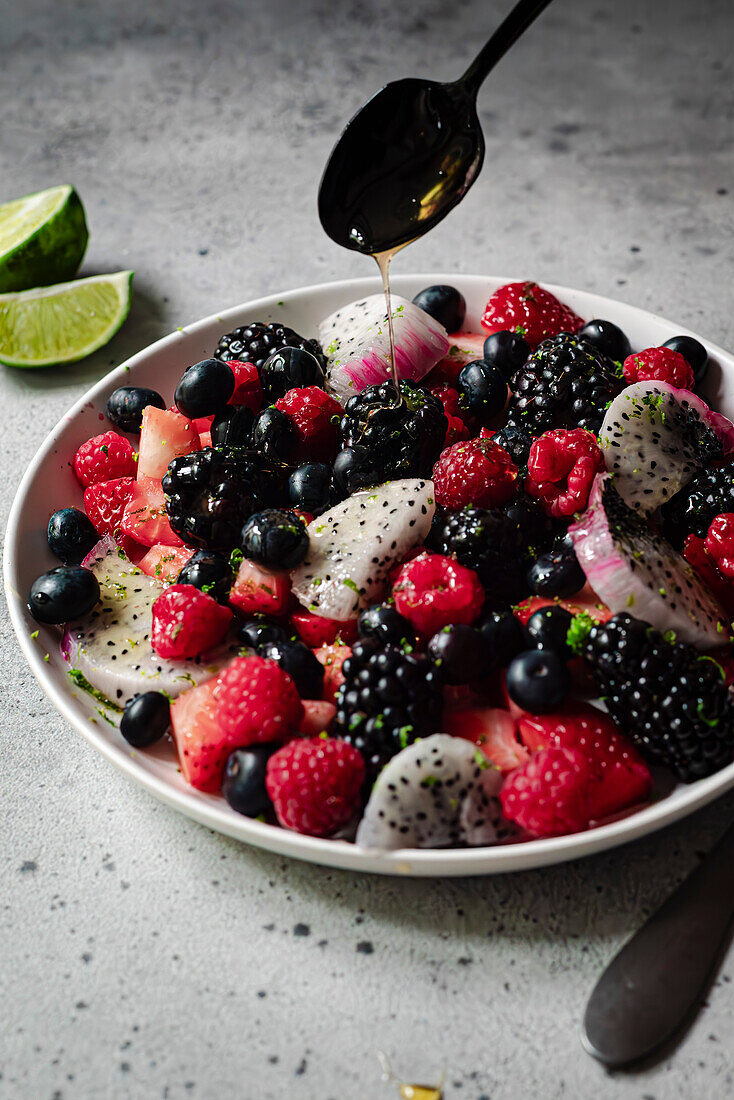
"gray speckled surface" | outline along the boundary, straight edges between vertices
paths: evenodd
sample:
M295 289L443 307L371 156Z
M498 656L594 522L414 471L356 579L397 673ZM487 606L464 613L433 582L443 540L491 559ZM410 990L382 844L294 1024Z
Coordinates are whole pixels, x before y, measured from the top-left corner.
M379 1080L375 1049L385 1048L401 1072L425 1078L445 1065L447 1100L646 1099L731 1096L734 1007L727 962L683 1048L636 1074L610 1076L581 1052L576 1029L585 998L605 960L698 859L733 813L733 797L642 843L574 865L493 880L393 881L327 871L248 850L185 821L124 780L60 719L32 680L6 624L2 639L0 958L0 1097L27 1099L184 1097L317 1100L394 1096ZM8 198L67 179L76 183L86 204L92 235L85 271L133 267L138 275L131 319L112 344L87 362L57 373L0 372L3 518L28 459L64 409L111 365L178 325L260 293L364 272L366 261L339 251L320 233L314 195L323 161L342 121L392 75L458 73L506 4L473 0L226 2L0 0L0 195ZM559 0L486 85L481 101L489 149L483 175L461 210L395 262L396 271L435 269L517 274L586 287L665 313L727 347L732 345L732 142L734 21L728 1Z

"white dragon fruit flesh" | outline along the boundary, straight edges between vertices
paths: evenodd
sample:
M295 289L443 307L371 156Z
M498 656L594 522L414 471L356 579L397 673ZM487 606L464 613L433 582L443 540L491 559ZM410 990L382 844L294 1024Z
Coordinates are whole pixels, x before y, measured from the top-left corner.
M415 546L423 542L429 531L435 510L433 481L416 479L397 479L369 489L360 490L311 522L308 527L309 550L305 560L292 572L292 589L299 601L314 614L341 621L356 617L361 610L382 597L389 571Z
M403 749L387 763L376 780L356 835L356 845L373 850L392 850L400 848L441 848L459 844L492 845L511 838L515 828L503 818L498 797L502 782L502 773L489 765L477 747L464 739L444 734L434 734Z
M617 491L616 480L610 474L599 474L593 484L588 510L568 529L577 557L591 587L613 613L625 612L650 624L661 632L674 631L677 639L705 649L721 645L727 640L728 632L722 611L689 564L663 537L655 533L638 513L627 505Z
M703 400L685 389L679 389L659 380L635 383L627 387L614 399L606 413L599 436L607 470L614 474L617 491L628 504L644 514L649 514L668 500L701 469L734 450L734 426L726 418L710 409Z
M381 383L391 377L389 336L385 298L381 292L345 306L324 319L319 326L319 338L327 359L327 388L342 402L371 385ZM418 382L446 355L450 345L444 326L405 298L392 295L391 307L395 345L395 364L400 379Z
M172 696L216 674L237 651L237 646L222 645L197 659L176 661L163 659L154 653L150 643L152 604L165 586L134 567L116 542L107 536L96 545L82 563L95 574L100 584L101 598L95 608L81 620L68 624L61 644L64 657L93 687L111 701L121 706L135 694L149 690L163 691Z

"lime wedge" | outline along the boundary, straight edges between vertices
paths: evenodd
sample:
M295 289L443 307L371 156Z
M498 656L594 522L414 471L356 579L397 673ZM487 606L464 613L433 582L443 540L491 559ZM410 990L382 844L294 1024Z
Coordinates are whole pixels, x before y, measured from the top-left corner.
M35 368L73 362L87 356L108 342L120 327L129 312L133 271L122 271L112 274L95 276L47 287L0 295L0 362L16 367Z
M83 206L74 188L69 185L62 185L0 205L0 292L17 291L67 280L74 277L86 249L88 234Z

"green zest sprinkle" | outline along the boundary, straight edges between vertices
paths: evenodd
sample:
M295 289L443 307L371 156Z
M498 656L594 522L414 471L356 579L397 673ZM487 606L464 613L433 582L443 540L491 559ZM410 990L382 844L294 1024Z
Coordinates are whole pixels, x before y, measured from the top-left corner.
M344 586L348 587L356 593L359 594L359 589L355 581L351 578L347 578L342 581Z
M39 630L37 629L30 634L31 639L35 639L38 638L39 634Z
M244 553L238 548L236 548L231 551L229 562L231 567L234 572L238 572L241 564L244 559Z
M590 632L595 625L595 620L586 612L579 612L573 619L567 631L567 643L569 647L575 654L579 655L582 653L584 644Z
M700 719L702 721L710 728L716 727L719 721L718 718L709 719L704 713L705 704L704 700L699 700L697 703L697 712Z
M110 708L118 713L122 713L122 708L110 700L102 693L92 686L79 669L69 669L67 673L75 686L83 690L106 707Z
M113 721L102 707L95 707L95 711L111 726L115 729L115 722Z
M703 661L708 661L715 665L719 672L721 676L722 680L726 681L726 674L724 668L712 657L708 655L700 655L696 660Z
M664 640L670 644L675 643L677 635L675 630L670 629L663 633Z
M428 775L421 781L420 786L423 787L431 788L436 785L439 781L438 777L432 775Z
M208 583L200 585L200 590L206 594L210 594L215 586L215 582Z
M480 749L476 749L474 753L474 762L483 770L487 770L491 766L486 756L482 753Z

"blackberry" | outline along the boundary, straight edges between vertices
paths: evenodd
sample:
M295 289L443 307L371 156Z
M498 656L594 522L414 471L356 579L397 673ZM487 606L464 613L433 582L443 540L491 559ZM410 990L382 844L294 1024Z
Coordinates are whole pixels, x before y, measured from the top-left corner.
M703 656L690 645L669 640L646 623L618 613L605 624L594 625L578 647L592 668L611 716L636 743L650 760L667 765L686 783L711 774L729 762L734 755L734 702L727 687L722 670L715 661Z
M314 355L324 371L326 366L326 361L320 345L317 340L304 338L290 328L279 323L252 322L221 336L213 356L225 362L232 360L254 363L259 369L268 357L286 347L304 349Z
M411 653L393 645L382 646L373 639L357 641L341 669L345 678L337 697L336 727L338 734L359 750L365 759L368 783L373 780L387 761L407 745L436 731L439 727L442 707L442 696L434 666L428 658Z
M567 333L562 333L540 343L526 362L512 377L509 384L511 392L505 431L510 427L536 437L553 428L564 427L581 427L597 433L600 428L606 408L623 387L611 363L602 353L582 339Z
M527 467L530 449L534 437L526 430L525 426L514 422L508 422L492 436L492 440L508 452L514 463L520 468Z
M437 513L425 545L442 554L453 556L463 565L474 570L478 575L486 594L485 610L498 610L519 602L529 591L525 575L527 567L524 557L527 549L521 528L500 510L490 510L468 507L454 513Z
M676 548L681 548L687 535L694 533L704 538L712 521L718 514L734 511L734 465L714 467L695 474L688 484L663 505L660 512L665 536Z
M377 480L399 478L428 477L443 447L448 422L441 401L435 395L409 381L400 381L401 402L396 404L392 381L370 386L348 400L341 423L344 448L352 448L367 457Z
M173 530L189 545L205 549L230 550L238 543L242 526L253 513L281 503L282 491L278 469L266 457L256 452L239 448L207 448L173 459L162 481L166 499L166 512Z

